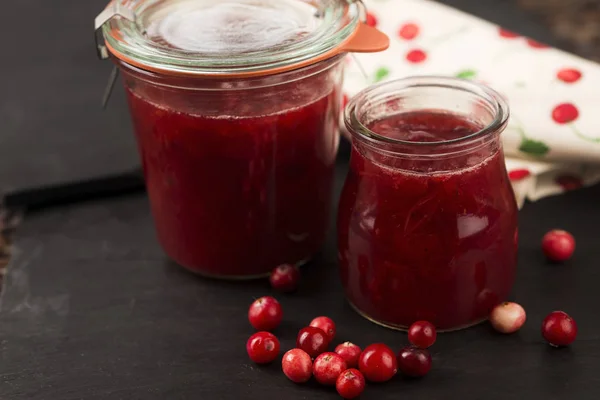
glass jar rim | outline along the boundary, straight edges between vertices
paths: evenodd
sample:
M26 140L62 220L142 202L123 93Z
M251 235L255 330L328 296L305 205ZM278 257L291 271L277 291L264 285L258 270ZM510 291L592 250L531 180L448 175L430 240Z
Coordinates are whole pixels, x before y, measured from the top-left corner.
M507 124L510 114L507 102L498 92L488 86L464 79L443 76L425 75L397 79L383 82L366 88L351 98L344 112L344 121L347 128L350 132L373 144L385 144L424 148L447 146L462 145L502 130ZM411 141L387 137L371 130L364 124L359 115L360 110L378 96L384 94L397 93L402 90L419 88L442 88L468 92L475 95L489 104L493 107L494 117L490 123L474 133L461 137L447 140L430 142L422 141Z
M248 51L213 53L184 50L152 40L146 32L150 23L158 18L163 18L169 10L163 10L168 7L175 9L178 4L188 4L181 0L114 0L108 5L115 8L110 16L101 24L99 34L104 41L107 51L123 61L147 70L176 75L206 75L210 76L237 75L257 75L267 71L277 72L307 65L337 55L336 51L354 51L343 47L354 39L358 31L365 32L373 37L375 29L366 26L361 22L366 16L366 10L361 0L317 0L313 1L297 0L304 5L313 7L321 22L315 29L298 39L267 48L260 48ZM390 45L381 40L370 48L355 51L380 51ZM231 4L248 2L254 4L251 0L237 0ZM211 2L201 3L198 7L209 6Z

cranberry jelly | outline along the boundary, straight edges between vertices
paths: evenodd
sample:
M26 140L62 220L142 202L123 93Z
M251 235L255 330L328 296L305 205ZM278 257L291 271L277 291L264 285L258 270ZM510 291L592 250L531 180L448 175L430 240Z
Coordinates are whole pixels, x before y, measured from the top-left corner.
M200 92L197 98L174 95L167 89L157 88L126 77L126 88L159 241L168 255L186 268L205 275L225 277L251 277L267 273L281 263L299 263L309 258L318 250L326 235L331 201L333 172L338 143L340 97L336 66L298 83L282 85L288 97L278 97L263 87L247 91L217 92Z
M405 328L418 320L430 320L438 329L449 330L467 326L486 318L491 308L506 298L514 282L516 262L517 209L506 171L498 131L483 146L481 141L450 156L439 148L449 143L474 135L485 127L458 115L434 110L421 110L390 115L366 124L369 130L385 138L400 140L409 147L420 148L420 158L410 154L398 155L380 151L373 144L354 137L350 169L341 198L338 221L339 257L342 279L348 299L357 310L369 319L390 327Z

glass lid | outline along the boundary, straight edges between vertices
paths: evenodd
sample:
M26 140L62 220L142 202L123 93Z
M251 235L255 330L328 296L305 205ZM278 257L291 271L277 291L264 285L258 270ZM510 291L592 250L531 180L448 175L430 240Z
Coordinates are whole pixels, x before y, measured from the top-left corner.
M301 67L346 51L379 51L388 47L389 41L385 35L361 22L366 12L360 0L114 0L96 19L97 34L104 43L97 43L100 52L104 59L111 53L119 59L148 70L180 75L255 75ZM363 31L362 38L356 36L359 31Z

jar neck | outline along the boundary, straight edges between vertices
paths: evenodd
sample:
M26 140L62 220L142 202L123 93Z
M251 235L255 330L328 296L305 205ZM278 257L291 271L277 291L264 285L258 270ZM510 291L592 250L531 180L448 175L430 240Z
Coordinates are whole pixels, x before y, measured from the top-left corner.
M365 156L381 163L396 167L410 165L417 171L435 172L439 169L469 167L478 162L482 162L501 149L500 135L506 126L509 114L507 104L500 95L488 87L460 79L440 77L417 77L387 82L364 90L351 100L345 112L345 124L353 139L354 146Z

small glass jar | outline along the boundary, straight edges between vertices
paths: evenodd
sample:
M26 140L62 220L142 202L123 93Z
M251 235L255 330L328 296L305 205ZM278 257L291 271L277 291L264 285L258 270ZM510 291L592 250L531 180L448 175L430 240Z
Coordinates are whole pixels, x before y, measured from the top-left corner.
M378 51L387 47L387 36L361 22L364 12L361 3L341 0L325 0L308 3L300 0L118 0L110 3L97 20L98 49L103 58L111 57L122 74L146 180L146 184L159 240L166 253L179 264L195 272L213 277L242 278L262 276L281 263L303 263L318 250L326 235L331 200L334 164L339 143L338 127L344 54L351 51ZM362 43L369 37L375 40L371 44Z
M513 191L507 176L500 135L506 126L509 114L507 104L499 94L487 87L459 79L436 77L417 77L384 83L364 90L351 100L345 112L345 124L352 137L350 168L340 200L338 220L339 258L342 282L350 302L359 313L374 322L391 328L405 329L417 320L428 320L440 330L457 330L485 320L494 306L506 299L514 283L517 257L517 208Z

